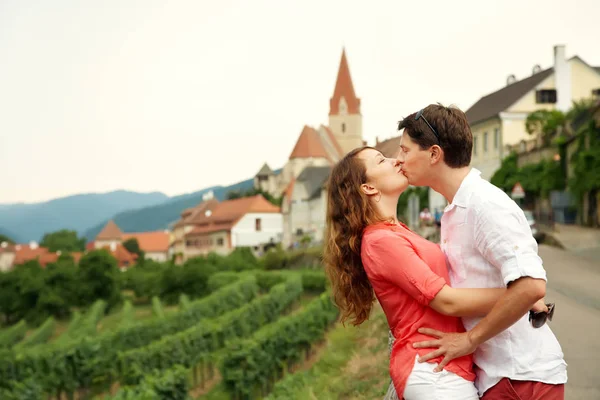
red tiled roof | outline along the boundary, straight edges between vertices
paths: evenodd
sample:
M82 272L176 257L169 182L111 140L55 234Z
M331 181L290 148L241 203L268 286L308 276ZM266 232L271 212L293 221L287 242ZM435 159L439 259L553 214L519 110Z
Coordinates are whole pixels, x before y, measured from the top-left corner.
M133 238L137 239L140 249L145 252L167 252L169 247L169 234L163 231L155 231L153 232L125 233L123 234L122 239L124 241Z
M268 201L260 194L251 197L247 197L225 201L220 203L211 211L210 215L204 215L203 222L199 224L187 235L203 234L225 230L229 231L243 216L249 213L281 213L280 207L274 205Z
M318 158L320 157L329 159L328 155L317 132L311 127L305 125L297 141L295 146L288 159L299 158Z
M96 240L102 240L121 239L123 234L119 227L118 227L114 221L110 220L96 237Z
M134 265L137 259L137 255L129 252L123 245L117 244L113 251L110 246L103 246L102 248L110 252L117 261L118 267L129 267Z
M184 210L181 215L181 219L173 227L180 227L180 226L202 222L204 218L206 210L212 210L220 202L216 199L209 199L211 200L204 201L200 203L195 207Z
M50 251L45 247L31 246L29 245L19 244L14 246L15 257L12 265L19 265L29 261L37 259L42 265L41 258Z
M330 110L329 115L335 115L339 114L339 102L343 96L348 106L347 114L360 114L360 99L356 97L354 90L346 56L345 50L343 50L341 59L336 83L333 96L330 100Z

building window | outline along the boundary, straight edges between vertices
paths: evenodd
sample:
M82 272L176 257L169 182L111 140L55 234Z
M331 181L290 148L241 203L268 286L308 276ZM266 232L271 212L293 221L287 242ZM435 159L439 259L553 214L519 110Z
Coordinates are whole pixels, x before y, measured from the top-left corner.
M494 149L498 149L499 145L499 130L497 127L494 131Z
M189 240L186 241L186 246L189 247L191 246L191 241Z
M540 90L536 91L536 102L539 104L555 104L557 100L557 93L555 89L542 89L544 90Z
M346 124L344 123L342 123L341 128L342 133L345 133L346 129Z
M600 88L597 88L592 90L592 96L595 98L600 98Z
M473 152L474 156L477 156L477 146L478 148L477 144L478 140L477 141L478 137L476 136L474 136L473 143Z
M260 218L256 218L255 223L255 229L257 232L261 231L261 220Z
M484 153L487 153L488 149L488 132L484 132L483 139L483 149Z
M222 246L224 245L224 241L223 238L218 238L217 240L217 244L218 246Z

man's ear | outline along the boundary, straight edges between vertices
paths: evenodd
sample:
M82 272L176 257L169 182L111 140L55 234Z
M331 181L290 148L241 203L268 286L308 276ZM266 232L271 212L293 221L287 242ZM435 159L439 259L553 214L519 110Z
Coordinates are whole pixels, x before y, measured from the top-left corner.
M440 146L436 145L433 145L430 149L430 164L434 165L438 163L439 162L443 161L443 150Z
M363 183L362 185L361 183L361 189L366 195L371 196L376 194L380 192L373 186L367 183Z

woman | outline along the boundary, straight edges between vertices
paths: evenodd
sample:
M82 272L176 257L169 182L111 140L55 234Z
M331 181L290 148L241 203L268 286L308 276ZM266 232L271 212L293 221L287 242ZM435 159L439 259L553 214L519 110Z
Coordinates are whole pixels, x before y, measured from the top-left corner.
M384 311L395 340L390 357L390 372L395 389L407 400L436 399L478 399L471 355L462 357L449 362L441 373L435 371L441 358L433 359L426 363L418 363L418 357L427 354L432 349L414 349L413 343L431 339L417 331L421 327L429 327L440 331L465 332L459 316L482 316L489 312L505 289L454 289L450 287L445 257L439 247L414 233L396 219L396 209L399 197L408 186L407 178L403 174L397 160L384 157L379 151L369 146L350 151L333 169L329 180L325 260L327 273L332 284L334 299L341 311L342 321L350 319L355 326L367 320L376 296Z

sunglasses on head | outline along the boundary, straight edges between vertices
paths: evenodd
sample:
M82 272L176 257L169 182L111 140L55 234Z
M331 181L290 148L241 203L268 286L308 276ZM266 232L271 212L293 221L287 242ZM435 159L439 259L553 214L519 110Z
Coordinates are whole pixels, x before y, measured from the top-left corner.
M529 315L529 320L534 328L540 328L545 324L547 320L551 321L554 313L555 307L555 303L547 303L548 311L546 312L542 311L538 312L534 312L533 310L530 310Z
M423 114L424 110L425 109L421 109L415 116L415 121L417 121L422 118L428 126L432 131L436 137L438 142L438 145L441 145L440 138L439 134L437 132L427 120Z

